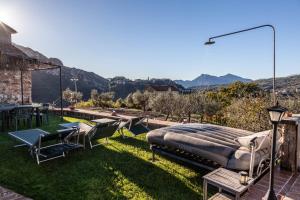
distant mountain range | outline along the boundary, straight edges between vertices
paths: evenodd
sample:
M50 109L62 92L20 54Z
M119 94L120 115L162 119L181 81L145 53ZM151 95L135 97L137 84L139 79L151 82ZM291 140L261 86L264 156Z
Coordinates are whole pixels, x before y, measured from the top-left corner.
M227 74L223 76L215 76L206 74L202 74L196 78L192 80L175 80L176 83L181 85L186 88L200 87L207 86L225 85L228 84L238 81L245 82L250 82L253 80L244 78L231 74Z
M137 90L143 90L149 88L171 88L174 90L182 91L186 88L201 89L217 88L237 81L246 82L250 82L253 80L240 77L232 74L228 74L223 76L214 76L206 74L203 74L193 80L177 80L173 81L169 79L131 80L124 77L117 77L109 79L104 78L94 73L75 68L63 67L62 70L62 83L63 89L69 88L74 90L74 84L70 79L75 77L79 79L77 83L78 92L79 91L83 93L83 99L86 100L90 97L90 93L92 89L96 89L100 92L114 91L116 95L116 98L125 98L128 94ZM59 71L57 70L36 71L32 72L32 98L34 102L55 102L59 97ZM277 78L277 89L281 91L300 91L300 75L288 76L290 77ZM58 58L48 58L42 54L29 48L18 45L16 45L28 54L37 58L41 59L45 62L49 61L63 66L63 64ZM262 79L254 81L264 90L269 91L272 89L272 79Z
M300 75L293 75L285 77L280 77L276 78L276 91L280 93L287 93L287 94L296 92L299 93L300 93ZM257 83L263 90L267 91L271 91L273 87L273 79L271 78L267 79L260 79L253 82Z
M86 100L90 98L91 90L95 89L99 92L106 92L110 91L115 92L115 98L126 98L128 94L136 91L137 90L143 90L149 87L154 86L165 86L175 88L178 90L183 90L184 88L173 81L169 79L132 80L130 80L124 77L116 77L111 79L107 79L100 76L94 73L75 68L63 67L62 70L62 81L63 89L69 88L74 91L74 83L70 79L75 77L78 78L77 87L78 91L83 92L83 99ZM32 72L32 97L33 101L38 102L53 102L57 100L59 96L59 70L47 70L45 71L36 71Z
M77 87L78 91L83 92L83 99L86 100L90 98L91 90L95 89L99 92L106 92L110 91L115 92L115 98L125 98L128 94L137 90L143 90L152 87L170 88L177 90L183 90L184 88L173 81L169 79L161 79L139 80L141 79L134 80L130 80L124 77L117 77L109 79L104 78L92 72L88 72L80 69L67 67L62 67L62 86L64 91L67 87L74 91L74 82L71 81L72 78L78 78ZM59 100L60 93L59 86L59 69L52 69L54 70L32 71L32 98L34 102L54 102ZM63 62L56 58L48 58L39 52L35 51L30 48L19 45L13 44L24 51L25 53L46 63L51 62L63 66Z

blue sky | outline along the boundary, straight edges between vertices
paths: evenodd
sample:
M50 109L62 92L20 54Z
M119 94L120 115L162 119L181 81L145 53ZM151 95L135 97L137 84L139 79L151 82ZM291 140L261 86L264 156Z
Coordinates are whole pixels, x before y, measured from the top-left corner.
M233 0L77 0L0 0L0 19L15 28L19 33L13 36L14 42L37 50L49 57L56 57L62 60L66 66L75 67L94 72L104 77L125 76L129 78L154 78L192 79L203 73L215 75L222 75L230 73L253 79L272 77L272 33L270 29L263 29L245 33L217 40L214 46L203 46L208 37L258 25L267 24L273 24L277 30L277 76L283 76L300 73L300 0L277 1L253 0L249 1Z

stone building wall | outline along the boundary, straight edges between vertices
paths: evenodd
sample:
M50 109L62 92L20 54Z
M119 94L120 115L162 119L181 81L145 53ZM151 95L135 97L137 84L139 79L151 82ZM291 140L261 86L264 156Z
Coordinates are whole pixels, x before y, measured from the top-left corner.
M21 73L19 70L13 71L15 70L0 70L0 102L15 103L22 103L21 86ZM32 89L31 72L29 71L24 71L23 74L23 86L24 96L23 94L24 99L24 103L31 103L32 99L31 98Z
M11 44L11 33L7 32L7 31L0 28L0 42L3 43L7 44Z

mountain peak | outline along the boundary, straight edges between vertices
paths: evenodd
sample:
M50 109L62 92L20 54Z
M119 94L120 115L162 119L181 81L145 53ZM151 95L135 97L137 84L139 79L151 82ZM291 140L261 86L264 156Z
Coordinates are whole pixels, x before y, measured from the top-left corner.
M237 81L246 82L251 82L252 80L244 78L241 77L230 73L227 74L222 76L217 76L206 74L202 74L193 80L185 80L187 81L180 80L176 80L175 82L185 87L185 88L201 86L221 85L225 84L229 84Z

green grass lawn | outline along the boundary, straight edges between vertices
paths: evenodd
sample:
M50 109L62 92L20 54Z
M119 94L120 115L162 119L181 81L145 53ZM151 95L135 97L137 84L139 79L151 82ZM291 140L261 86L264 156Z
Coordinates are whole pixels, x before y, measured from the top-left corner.
M66 158L61 158L37 165L35 161L29 154L27 148L12 148L17 143L5 133L0 133L0 185L6 187L26 196L38 200L48 200L53 199L57 200L68 199L72 200L79 199L187 199L189 200L202 198L202 176L207 172L203 170L195 170L176 163L163 157L157 156L158 161L154 163L150 161L152 155L145 138L145 134L135 137L123 138L117 133L110 139L107 145L103 140L104 145L96 147L92 150L88 149L71 152ZM62 121L57 117L51 117L51 123L42 127L43 130L50 131L54 131L59 128L58 125ZM65 117L63 121L70 122L79 121L77 119Z

